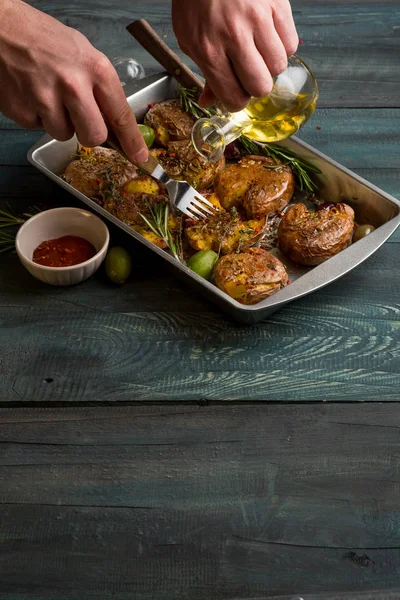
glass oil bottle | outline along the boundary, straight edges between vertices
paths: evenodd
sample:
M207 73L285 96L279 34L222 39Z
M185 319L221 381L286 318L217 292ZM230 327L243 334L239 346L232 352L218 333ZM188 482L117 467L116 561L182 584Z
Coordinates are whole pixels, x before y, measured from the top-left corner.
M314 112L318 97L318 86L315 78L308 66L298 57L294 55L288 58L288 67L280 74L274 78L274 85L270 94L262 98L252 98L246 108L236 113L230 113L220 104L216 106L216 114L209 118L200 119L195 123L192 133L193 144L199 154L212 161L218 161L222 156L227 145L242 135L262 143L275 142L285 139L295 134Z

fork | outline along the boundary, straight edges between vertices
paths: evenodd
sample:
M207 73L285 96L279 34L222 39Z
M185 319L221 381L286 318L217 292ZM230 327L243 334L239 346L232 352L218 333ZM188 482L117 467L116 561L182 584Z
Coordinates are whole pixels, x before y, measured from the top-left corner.
M127 29L132 36L174 77L185 87L195 87L201 90L205 84L181 60L158 35L146 20L140 19L130 24ZM150 153L148 160L144 163L135 163L142 171L160 181L166 186L171 203L175 205L177 209L193 219L202 218L217 212L216 207L200 194L185 181L179 181L171 179L156 159ZM108 144L128 159L122 149L118 139L105 120L109 136L107 140Z
M211 202L210 202L185 181L181 181L173 179L169 176L155 157L150 154L147 161L134 163L137 167L147 174L164 184L168 192L170 202L180 211L189 217L196 220L214 214L217 210ZM132 162L126 155L121 146L117 137L105 119L105 121L108 131L107 144L112 148L117 151L130 162Z

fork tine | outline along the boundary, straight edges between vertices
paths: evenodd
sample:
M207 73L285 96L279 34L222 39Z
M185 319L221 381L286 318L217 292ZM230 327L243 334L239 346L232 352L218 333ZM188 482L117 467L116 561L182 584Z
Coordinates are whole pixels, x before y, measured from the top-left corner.
M199 202L210 208L214 211L216 210L216 207L208 200L203 196L202 195L198 195L195 199Z
M203 198L196 197L193 201L193 204L195 204L197 208L201 210L205 213L211 215L216 214L217 210L213 205L208 203L206 205L203 201Z
M204 218L206 216L201 211L197 209L195 203L194 205L193 203L188 206L187 206L185 211L190 217L194 219L198 219L198 217Z
M213 216L215 213L207 209L209 208L206 208L200 203L196 201L194 201L190 204L194 206L195 206L197 210L201 211L202 215L205 217Z

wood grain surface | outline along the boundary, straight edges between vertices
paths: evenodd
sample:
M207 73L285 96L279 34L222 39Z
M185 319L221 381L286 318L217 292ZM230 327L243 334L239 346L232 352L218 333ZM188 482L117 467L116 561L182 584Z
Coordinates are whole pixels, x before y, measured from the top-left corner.
M280 596L311 598L357 598L355 593L379 588L394 594L365 596L369 600L396 598L399 581L399 441L400 419L397 405L345 405L178 407L157 407L0 410L0 503L1 507L0 598L102 599L203 600L259 599Z
M400 8L397 0L372 1L354 0L329 1L293 0L292 7L300 37L304 43L299 47L299 55L307 61L315 72L321 87L320 106L351 107L400 107L400 84L398 74L398 61L400 41ZM51 14L65 23L81 30L95 46L112 58L118 56L133 56L143 63L148 73L159 71L156 62L132 40L125 28L132 20L145 17L175 52L179 53L170 22L170 2L166 0L148 0L144 2L97 0L91 0L83 6L81 0L74 0L51 2L47 0L30 0L31 4ZM189 64L194 67L193 63L187 59Z
M157 257L111 226L112 242L127 246L134 258L134 276L122 288L109 284L102 270L82 285L67 289L47 287L29 276L14 254L0 255L0 600L394 600L400 600L399 474L400 438L400 318L399 231L369 260L342 280L274 314L269 320L251 328L236 325L208 302L178 282ZM398 0L291 0L301 39L300 54L312 66L320 83L321 95L318 111L299 137L400 199L399 151L400 87L398 63L400 43L400 10ZM80 30L109 57L135 56L151 74L161 69L132 39L124 28L135 19L145 16L175 51L168 1L36 0L30 3ZM75 199L27 164L26 153L42 132L24 131L0 115L0 208L9 205L19 213L33 206L78 205Z
M23 269L15 255L2 256L0 275L1 364L0 399L1 403L56 402L223 401L398 400L400 395L399 276L398 262L400 235L399 231L370 259L349 275L326 288L287 307L256 327L238 327L209 302L179 283L166 269L161 260L111 227L113 241L132 249L135 260L134 277L121 288L109 284L102 271L81 286L68 289L50 288L34 279ZM400 199L400 178L398 166L398 133L394 126L400 116L399 109L319 109L314 118L301 132L300 137ZM8 128L0 136L0 206L8 204L21 211L41 202L50 207L62 204L73 205L78 201L27 164L26 151L42 133Z

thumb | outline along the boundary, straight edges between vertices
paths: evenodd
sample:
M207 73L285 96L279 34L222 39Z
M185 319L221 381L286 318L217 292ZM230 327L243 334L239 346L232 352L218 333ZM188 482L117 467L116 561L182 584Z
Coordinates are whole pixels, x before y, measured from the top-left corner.
M206 80L205 86L201 95L199 99L199 105L204 108L208 108L212 106L216 103L216 98L208 83Z

